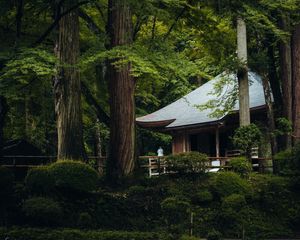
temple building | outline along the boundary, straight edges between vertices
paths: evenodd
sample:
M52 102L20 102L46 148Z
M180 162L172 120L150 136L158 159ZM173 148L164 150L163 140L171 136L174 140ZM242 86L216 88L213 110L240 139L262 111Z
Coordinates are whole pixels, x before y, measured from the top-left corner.
M237 99L232 111L220 117L211 116L215 109L211 108L200 110L199 106L202 106L208 103L208 101L213 101L216 103L220 103L230 95L232 97L232 91L237 85L237 78L235 74L229 74L223 73L209 81L180 99L150 114L140 117L136 119L137 124L141 127L169 134L172 136L172 152L176 153L192 151L197 151L205 153L213 157L227 156L227 153L233 149L230 138L233 134L234 130L239 126L239 104ZM248 72L249 82L250 109L251 117L251 122L255 123L259 122L266 124L267 117L266 112L266 105L261 77L253 72ZM216 94L215 90L218 83L221 88L220 94ZM223 108L221 103L219 107Z

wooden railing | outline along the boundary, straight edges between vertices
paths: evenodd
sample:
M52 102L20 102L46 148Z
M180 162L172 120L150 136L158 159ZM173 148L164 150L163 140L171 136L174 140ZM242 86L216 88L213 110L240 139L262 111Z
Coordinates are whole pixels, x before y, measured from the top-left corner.
M5 160L5 164L3 161L0 161L0 165L5 167L14 168L29 168L36 167L44 164L42 163L28 164L24 163L20 164L17 160L31 159L35 159L46 160L45 164L56 161L56 156L23 156L19 155L17 156L3 156L1 160ZM139 156L140 163L140 167L147 169L150 177L167 173L166 170L166 165L164 161L165 157L155 156ZM232 157L208 157L209 160L207 168L213 171L212 168L217 170L229 168L228 165L229 162ZM272 165L266 164L266 161L271 160L271 158L261 158L256 157L252 158L253 170L260 172L265 172L266 168L272 168ZM106 160L106 157L89 156L87 160L96 160L96 164L94 167L99 170L105 168L104 164Z

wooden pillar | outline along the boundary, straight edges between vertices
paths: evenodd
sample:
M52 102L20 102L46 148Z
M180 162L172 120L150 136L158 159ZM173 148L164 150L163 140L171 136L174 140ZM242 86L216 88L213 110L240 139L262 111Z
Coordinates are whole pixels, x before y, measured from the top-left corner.
M219 132L219 128L217 125L215 134L216 148L216 157L220 157L220 147Z

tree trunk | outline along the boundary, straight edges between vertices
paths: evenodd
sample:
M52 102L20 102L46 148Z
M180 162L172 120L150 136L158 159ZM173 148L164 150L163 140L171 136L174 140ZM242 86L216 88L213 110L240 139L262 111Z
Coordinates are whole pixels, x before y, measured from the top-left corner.
M110 129L110 150L109 159L107 165L107 176L111 181L115 181L121 177L131 174L134 168L135 135L135 113L134 94L135 82L133 78L130 74L131 64L124 64L121 68L117 68L110 62L108 70L110 101L110 116L111 120ZM127 1L119 0L109 0L109 10L108 29L110 37L110 47L132 44L132 18L129 6Z
M248 80L247 57L247 40L246 25L243 19L239 17L237 19L237 52L238 58L241 64L240 68L239 66L237 77L238 75L239 89L239 110L240 126L250 125L250 120L249 97L249 85Z
M290 39L285 40L287 41L281 41L280 44L279 49L280 61L280 65L282 80L282 85L283 105L283 116L287 119L292 122L292 85L291 64L291 50ZM283 31L289 31L289 23L288 18L282 16L280 24ZM291 147L291 136L285 134L284 139L284 148L286 148Z
M295 143L299 142L300 138L300 24L297 24L293 33L292 38L292 69L293 91L293 137L294 143Z
M272 99L271 90L269 83L269 79L267 78L267 74L262 74L262 78L264 93L266 104L267 111L268 125L269 136L271 145L272 155L273 157L278 151L278 149L276 137L274 134L275 130L275 121L274 116Z
M267 44L268 52L269 64L268 72L268 76L274 100L274 111L275 116L282 116L282 104L283 106L282 99L282 95L279 77L278 76L276 66L277 66L275 57L274 52L274 45L273 47L270 40Z
M83 141L82 119L81 104L81 91L79 70L77 68L76 64L78 63L79 51L79 22L77 10L75 10L62 17L59 23L59 35L57 47L57 56L59 60L60 66L58 66L58 73L54 84L56 105L55 109L57 117L58 145L58 159L66 159L81 160L86 158ZM61 10L62 12L69 7L65 4Z
M97 158L97 168L100 175L102 176L104 172L104 162L102 156L102 145L100 129L100 122L98 118L96 122L95 135L95 155Z

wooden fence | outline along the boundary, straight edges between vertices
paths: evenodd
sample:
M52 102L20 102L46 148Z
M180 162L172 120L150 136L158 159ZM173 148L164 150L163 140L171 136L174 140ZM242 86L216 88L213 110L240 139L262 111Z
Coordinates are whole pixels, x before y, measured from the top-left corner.
M36 167L41 165L50 163L56 161L56 156L23 156L20 155L16 156L3 156L0 165L5 167L14 168L29 168ZM166 170L166 165L164 161L165 157L155 156L140 156L139 159L140 163L139 166L148 170L149 177L167 173ZM208 157L209 161L207 168L211 171L229 168L228 164L231 158L229 157ZM271 162L271 158L260 158L256 157L252 159L253 170L263 173L268 169L272 172L272 165L267 162ZM106 160L106 157L89 156L88 161L94 160L95 162L94 168L98 170L105 168L104 164ZM41 162L32 164L28 160L33 160ZM28 164L25 162L29 162Z

